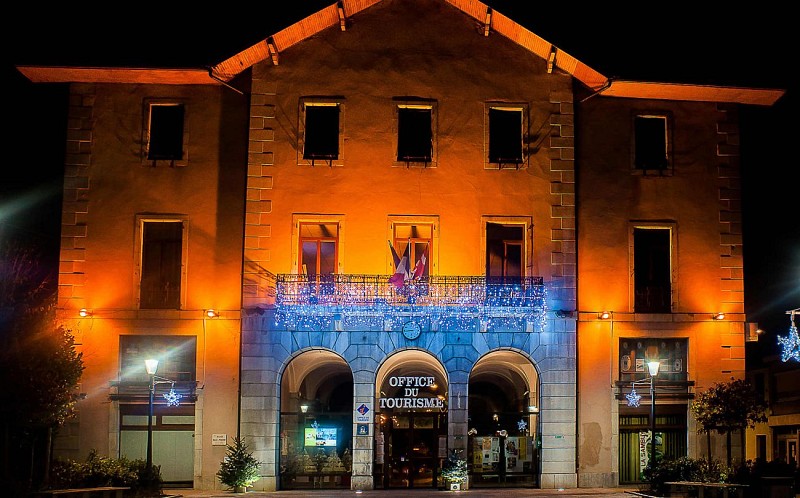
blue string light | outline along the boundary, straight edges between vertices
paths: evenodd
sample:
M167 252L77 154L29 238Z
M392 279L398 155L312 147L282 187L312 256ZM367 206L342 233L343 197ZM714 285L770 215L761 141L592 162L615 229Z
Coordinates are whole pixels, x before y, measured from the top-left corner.
M178 393L174 390L174 386L166 393L162 395L166 401L167 406L178 406L182 397L182 395Z
M400 290L388 282L388 277L379 275L330 275L310 276L284 274L276 277L276 326L297 330L330 330L338 323L347 328L364 328L370 330L396 330L409 320L431 329L447 329L492 331L525 329L527 322L542 329L546 323L546 289L540 276L496 280L479 277L427 277L407 282Z
M628 406L635 407L639 407L640 405L641 396L635 391L635 387L632 387L631 392L625 396L628 401Z
M778 342L782 348L782 353L781 358L784 363L790 360L792 360L800 362L800 336L798 336L798 331L796 326L792 323L787 337L778 336Z

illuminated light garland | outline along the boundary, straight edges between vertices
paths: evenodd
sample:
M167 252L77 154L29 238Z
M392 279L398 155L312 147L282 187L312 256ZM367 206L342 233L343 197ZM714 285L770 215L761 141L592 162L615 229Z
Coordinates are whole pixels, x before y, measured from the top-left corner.
M473 330L482 331L525 330L528 322L542 330L546 324L546 289L540 276L495 282L481 277L431 277L408 282L403 288L397 289L388 282L388 277L377 275L326 275L315 278L289 274L277 276L275 326L295 330L330 330L336 327L395 330L408 321L416 322L425 329Z
M640 405L641 396L635 391L635 387L632 387L631 392L625 396L628 401L628 406L635 407L639 407Z
M800 362L800 337L796 326L792 323L787 337L778 336L778 342L782 348L782 353L781 358L784 363L790 360L792 360Z
M166 400L167 406L178 406L180 403L180 401L183 396L175 391L173 386L168 393L163 394L164 399Z

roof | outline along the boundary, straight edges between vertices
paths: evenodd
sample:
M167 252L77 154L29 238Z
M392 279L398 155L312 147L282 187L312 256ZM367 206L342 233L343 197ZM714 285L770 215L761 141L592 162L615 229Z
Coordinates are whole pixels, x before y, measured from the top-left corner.
M33 82L157 83L166 84L220 84L231 80L254 65L267 60L276 65L280 63L281 52L327 29L336 26L343 30L347 29L347 19L385 0L342 0L323 8L206 69L158 69L136 68L17 66L20 71ZM610 97L715 102L726 102L770 106L784 94L784 90L620 80L610 78L486 4L476 0L440 0L450 5L485 27L483 31L485 36L499 34L548 62L548 70L558 69L572 76L587 89L599 95Z

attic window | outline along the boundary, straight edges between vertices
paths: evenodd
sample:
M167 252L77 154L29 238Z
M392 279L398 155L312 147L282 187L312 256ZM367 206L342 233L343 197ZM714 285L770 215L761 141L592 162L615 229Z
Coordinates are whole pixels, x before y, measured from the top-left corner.
M634 119L634 131L633 135L634 145L634 169L645 171L649 170L661 172L667 170L669 166L669 154L668 117L664 115L636 115Z
M181 160L183 156L184 110L184 106L180 104L152 104L150 108L149 136L147 156L148 160Z
M518 168L524 162L523 149L523 129L525 121L524 107L515 106L489 106L488 111L488 163L497 165L500 169L508 165Z
M321 164L331 166L343 166L342 159L342 126L344 107L343 102L333 99L314 97L316 98L301 98L299 111L300 115L298 127L300 134L300 141L298 151L298 164L312 165Z
M397 162L422 162L429 163L432 159L432 145L433 141L432 124L432 108L427 106L400 105L397 110L397 124L398 128L397 143Z

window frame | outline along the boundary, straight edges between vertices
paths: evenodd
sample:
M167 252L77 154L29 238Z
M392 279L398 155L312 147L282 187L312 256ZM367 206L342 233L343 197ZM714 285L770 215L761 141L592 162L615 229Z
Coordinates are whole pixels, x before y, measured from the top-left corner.
M434 100L395 98L393 110L393 166L433 168L437 167L438 159L437 145L438 141L438 103ZM430 151L430 161L412 160L403 160L399 158L400 132L400 117L402 109L423 110L428 110L430 113L431 138Z
M340 274L344 273L344 268L343 259L345 224L343 215L333 215L311 214L305 215L295 214L292 218L292 249L291 274L302 274L301 260L302 256L301 246L303 238L301 235L301 225L306 224L337 224L338 229L337 234L335 250L335 269L334 274Z
M169 163L170 166L188 166L189 156L189 136L188 125L189 107L183 100L152 98L144 100L143 120L142 131L143 136L142 143L142 165L155 166L159 163ZM181 154L181 158L150 158L150 151L152 120L153 117L152 108L162 106L179 106L183 108L183 113Z
M481 216L481 271L484 278L489 278L487 272L487 268L488 235L487 231L490 224L512 226L517 225L522 228L521 251L520 277L524 277L533 276L533 225L532 218L528 216Z
M499 102L486 102L484 106L484 169L493 169L495 170L508 169L518 170L527 168L530 155L526 153L526 149L529 123L529 106L525 103ZM492 134L491 119L492 110L507 111L515 111L520 113L521 119L520 140L520 151L521 159L519 163L505 163L493 161L490 155L490 147ZM507 165L512 164L513 167Z
M438 274L439 226L439 216L416 216L394 215L388 217L387 232L387 238L393 246L398 255L402 257L402 253L397 246L397 241L402 240L396 236L396 231L399 226L407 226L420 225L429 226L431 230L431 238L412 238L412 242L429 241L426 266L426 272L427 276L432 276ZM387 274L391 275L395 272L394 261L389 252L386 261ZM417 261L416 254L412 254L412 260L409 264L409 270L412 272Z
M631 168L633 174L645 176L671 176L673 173L673 134L672 115L668 112L649 111L645 112L636 112L632 115L631 122ZM637 119L658 119L663 121L664 125L664 143L665 163L663 168L643 168L638 166L637 155Z
M301 97L298 104L298 136L297 159L298 165L307 166L314 166L318 164L323 164L331 167L335 166L339 167L344 166L344 134L345 104L343 98L327 97ZM328 159L318 158L305 158L305 148L307 128L307 109L310 107L337 107L339 112L338 115L338 133L337 138L338 148L337 157Z
M174 310L185 310L187 291L187 268L188 246L188 234L189 230L187 218L183 216L157 215L136 215L135 243L135 249L134 253L135 263L135 269L134 274L136 294L135 295L135 304L137 309L145 311L156 311L160 312ZM182 223L181 252L180 291L179 304L178 308L141 308L142 298L143 257L144 255L144 228L147 223L164 223L167 222Z
M674 222L648 222L641 221L637 222L630 222L629 227L629 272L630 277L629 286L629 293L630 299L629 306L632 313L644 313L667 314L671 313L675 310L678 301L677 290L677 224ZM635 247L635 234L636 230L668 230L670 248L669 246L668 251L670 259L668 273L670 278L669 285L669 311L637 311L637 304L636 267L635 262L636 258Z

